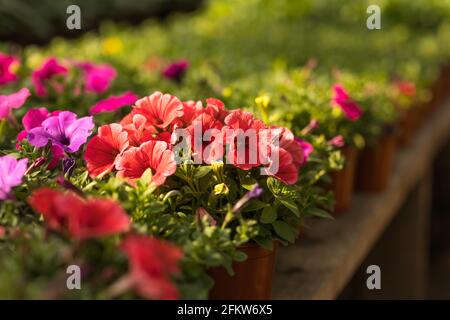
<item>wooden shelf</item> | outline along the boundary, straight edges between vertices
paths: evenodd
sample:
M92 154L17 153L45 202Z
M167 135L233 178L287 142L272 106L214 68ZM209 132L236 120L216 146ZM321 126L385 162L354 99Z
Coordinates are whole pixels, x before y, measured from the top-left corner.
M280 248L278 254L273 293L273 299L334 299L340 294L371 250L400 208L408 194L431 167L433 159L439 150L448 140L450 136L450 100L444 103L429 119L416 135L408 146L397 153L392 177L388 188L385 192L376 194L356 194L353 199L352 208L347 212L339 216L334 220L313 220L307 223L310 227L306 232L306 238L299 240L296 245Z

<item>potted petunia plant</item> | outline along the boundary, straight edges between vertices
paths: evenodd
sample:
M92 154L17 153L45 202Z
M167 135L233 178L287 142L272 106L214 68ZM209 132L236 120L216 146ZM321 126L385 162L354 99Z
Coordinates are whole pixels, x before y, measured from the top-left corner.
M103 296L105 288L111 286L117 290L106 290L118 297L128 293L131 283L116 278L125 270L114 262L119 255L116 244L137 233L165 239L181 248L184 257L175 260L180 264L179 278L175 279L182 297L205 297L211 281L206 272L214 273L214 267L224 266L231 274L233 260L244 260L246 248L263 248L267 254L266 270L273 270L274 250L278 242L293 242L297 234L300 218L304 214L320 214L309 211L314 190L298 186L300 168L305 165L306 155L302 146L288 129L267 125L251 113L240 110L227 110L222 102L212 98L207 100L204 108L201 102L182 102L177 97L157 92L136 102L130 113L118 121L95 128L93 115L102 122L107 119L92 110L99 110L110 113L107 117L117 117L117 101L110 99L94 105L89 116L81 116L71 111L49 107L34 108L36 98L44 97L52 105L49 93L54 89L68 90L77 78L62 79L63 86L52 77L67 75L67 69L52 58L33 74L34 90L23 89L13 94L2 96L5 116L3 124L4 136L5 170L15 163L17 176L5 181L2 191L2 225L8 237L17 235L12 230L21 230L18 242L23 241L23 237L41 238L49 231L54 242L69 247L75 246L73 259L82 261L92 268L96 260L94 256L85 257L91 246L103 248L112 255L106 258L105 265L111 260L116 276L108 279L107 285L94 286L89 294ZM116 224L120 226L125 216L119 214L109 220L104 217L103 205L108 210L129 214L131 220L126 222L126 227L115 229ZM82 214L85 210L89 212L98 211L99 216L86 237L79 235L91 222ZM268 287L262 294L269 295L272 271L262 275ZM23 113L22 104L31 106L19 122L15 119ZM18 221L13 217L17 209L24 213ZM93 65L82 65L84 72L92 71ZM107 79L112 73L106 68L104 72ZM42 214L44 222L43 226L36 213ZM305 201L300 197L309 194ZM22 259L19 249L17 259ZM56 255L57 260L65 257Z
M138 180L145 176L156 189L157 194L165 194L173 211L183 215L194 216L209 228L224 230L234 239L239 236L238 246L250 241L250 245L240 246L241 251L249 253L257 244L271 251L276 247L276 242L294 242L302 213L302 200L299 196L297 183L300 169L304 161L304 151L288 129L268 126L251 113L240 110L227 110L222 102L216 99L207 99L206 106L194 101L183 102L171 95L156 92L150 96L138 100L130 113L117 123L101 126L96 136L88 143L84 157L90 176L98 181L112 175L122 179L132 186L136 186ZM260 275L253 269L244 271L246 277L264 276L267 283L264 293L248 293L251 298L258 294L266 296L270 293L271 272ZM146 222L145 214L136 208L132 216L136 221ZM231 264L234 258L240 259L241 255L227 257L224 266L231 272ZM274 251L266 253L268 268L273 268ZM221 278L217 279L216 287L220 285Z

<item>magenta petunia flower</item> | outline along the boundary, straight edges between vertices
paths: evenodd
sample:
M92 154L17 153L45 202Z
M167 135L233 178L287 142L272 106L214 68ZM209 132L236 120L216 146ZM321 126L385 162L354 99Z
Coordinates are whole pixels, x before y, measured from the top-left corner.
M129 91L119 96L112 96L100 101L93 106L92 106L90 110L90 114L96 114L106 112L112 112L126 106L130 106L134 104L138 100L138 96L132 92Z
M176 61L167 66L162 72L163 76L169 79L174 80L179 82L181 80L189 66L189 62L185 59L181 59L183 60Z
M31 109L27 111L27 112L22 119L22 123L26 131L28 131L36 127L41 126L42 122L48 118L51 114L49 112L46 108L37 108L35 109Z
M25 102L30 95L30 93L28 89L27 88L23 88L17 92L7 95L0 95L0 119L2 119L7 118L10 114L12 109L16 109L21 107Z
M31 129L28 133L28 139L31 145L38 147L43 147L47 145L50 140L53 146L59 146L66 152L70 153L77 152L82 145L86 143L87 139L91 134L94 127L94 123L91 116L78 119L76 114L68 111L64 111L55 116L52 116L42 122L41 126Z
M336 147L340 148L344 146L345 144L345 140L343 136L341 135L337 135L329 141L330 144Z
M50 113L46 108L37 108L28 110L24 117L22 119L22 123L25 129L20 132L17 137L17 141L20 142L28 137L28 132L36 127L40 127L45 120L50 117L58 115L62 111L54 111ZM49 169L53 169L58 165L60 161L65 155L64 150L60 147L54 144L51 148L52 157L51 161L48 166ZM20 145L17 144L15 149L19 149Z
M114 79L116 78L117 74L116 70L112 66L105 64L98 64L98 65L88 62L84 62L77 65L85 72L85 88L86 92L101 94L105 92L109 87Z
M335 84L332 89L333 89L333 96L332 101L335 105L339 106L344 113L347 118L352 121L359 119L363 112L356 102L351 99L346 91L341 84Z
M306 141L300 138L296 137L295 136L295 140L303 150L304 156L302 165L306 164L308 160L310 155L314 150L314 149L313 145Z
M18 63L18 59L15 57L10 55L6 55L0 52L0 85L3 85L12 82L17 81L18 78L17 75L12 72L12 68L14 64Z
M32 82L34 86L37 95L41 97L47 95L47 91L45 85L50 80L55 76L60 75L67 75L68 69L62 65L58 63L57 58L49 58L43 65L42 67L36 70L32 74Z
M21 184L27 168L28 159L18 160L12 156L8 155L0 157L0 200L4 200L9 198L12 188Z

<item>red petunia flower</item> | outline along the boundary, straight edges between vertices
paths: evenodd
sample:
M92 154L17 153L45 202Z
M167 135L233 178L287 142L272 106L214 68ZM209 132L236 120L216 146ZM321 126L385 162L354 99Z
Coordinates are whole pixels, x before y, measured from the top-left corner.
M69 214L69 231L70 235L81 240L84 239L106 236L128 231L131 225L130 219L121 206L114 201L105 199L91 199L87 201L75 201L70 205Z
M98 135L91 139L87 146L84 156L89 174L93 177L109 173L113 170L119 158L118 157L129 147L128 134L120 124L111 124L100 127L99 130Z
M122 242L122 250L127 254L129 261L130 274L134 286L137 292L143 297L149 299L159 299L170 300L177 299L179 295L176 285L172 282L171 277L179 273L179 263L183 256L182 251L177 247L167 242L146 236L130 235Z
M230 114L224 119L225 125L222 130L224 135L226 144L229 146L227 153L228 162L243 170L249 170L254 167L260 166L263 159L259 159L259 130L267 128L261 120L255 119L252 113L237 109L230 112Z
M282 129L281 134L279 142L279 147L285 149L292 157L293 163L298 169L303 164L305 160L304 158L305 158L303 150L299 144L295 141L295 138L292 132L288 129L284 127L280 127L281 131Z
M209 114L215 118L217 120L223 123L225 119L230 113L230 111L226 109L224 104L221 100L214 98L210 98L206 99L207 104L205 108L205 113Z
M59 203L61 200L61 193L53 189L43 187L33 192L29 199L28 198L28 203L32 206L34 210L42 214L46 222L50 229L57 230L62 230L67 223L67 218L65 212L58 210L64 203Z
M289 152L282 148L275 147L272 153L277 155L277 156L270 158L271 163L266 168L266 173L277 178L286 184L290 185L296 183L298 179L298 167L294 163L292 155Z
M79 240L116 234L117 233L128 231L131 224L129 217L119 204L111 200L103 199L94 199L84 200L72 192L66 193L47 188L42 188L33 192L28 201L34 210L42 214L49 228L61 232L66 232L71 236Z
M203 110L203 106L201 101L192 101L182 102L183 106L183 116L179 118L176 124L175 123L175 127L185 127L189 126L192 122L192 120L198 116L202 111Z
M131 117L131 122L127 123L129 119L125 119L125 121L122 121L124 129L128 134L128 138L130 143L130 146L134 146L138 147L143 143L151 140L155 140L154 137L158 132L156 128L151 125L149 125L147 119L143 115L139 114L134 114L132 118Z
M408 97L412 97L416 95L416 87L414 83L409 81L403 80L399 80L394 82L395 87L398 92L403 95Z
M148 124L163 129L169 127L174 121L183 116L183 104L177 97L167 94L163 94L160 92L156 92L149 96L138 100L133 108L132 115L141 114L148 120Z
M190 144L193 151L194 162L198 164L205 163L210 164L212 160L221 160L224 154L223 149L224 147L221 129L222 129L223 125L220 121L216 120L212 115L205 113L201 113L193 120L191 125L187 129Z
M141 178L145 171L150 168L152 169L152 181L159 186L163 184L168 176L170 176L176 172L176 163L174 154L167 143L163 141L149 141L144 143L139 147L132 147L123 153L116 165L118 172L118 177L126 178L132 185L137 179Z

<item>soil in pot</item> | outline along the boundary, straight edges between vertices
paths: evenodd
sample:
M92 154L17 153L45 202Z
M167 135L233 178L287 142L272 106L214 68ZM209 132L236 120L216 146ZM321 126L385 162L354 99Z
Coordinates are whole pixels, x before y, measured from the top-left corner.
M393 164L395 159L396 147L396 139L395 130L391 129L380 138L376 144L366 147L361 153L358 160L356 179L356 188L358 191L371 192L379 192L384 191L387 187L391 176Z
M246 244L238 249L247 254L248 258L242 262L233 262L234 276L229 275L225 268L221 267L213 268L208 271L209 275L213 278L215 284L209 295L209 299L214 300L266 300L271 299L273 278L277 245L275 242L273 250L268 250L263 248L256 244Z
M342 152L345 158L345 166L343 170L330 173L332 182L330 190L333 192L335 200L334 210L333 214L338 214L348 210L351 205L352 194L353 194L354 179L356 168L356 163L357 155L356 151L353 147L347 146L343 148Z

